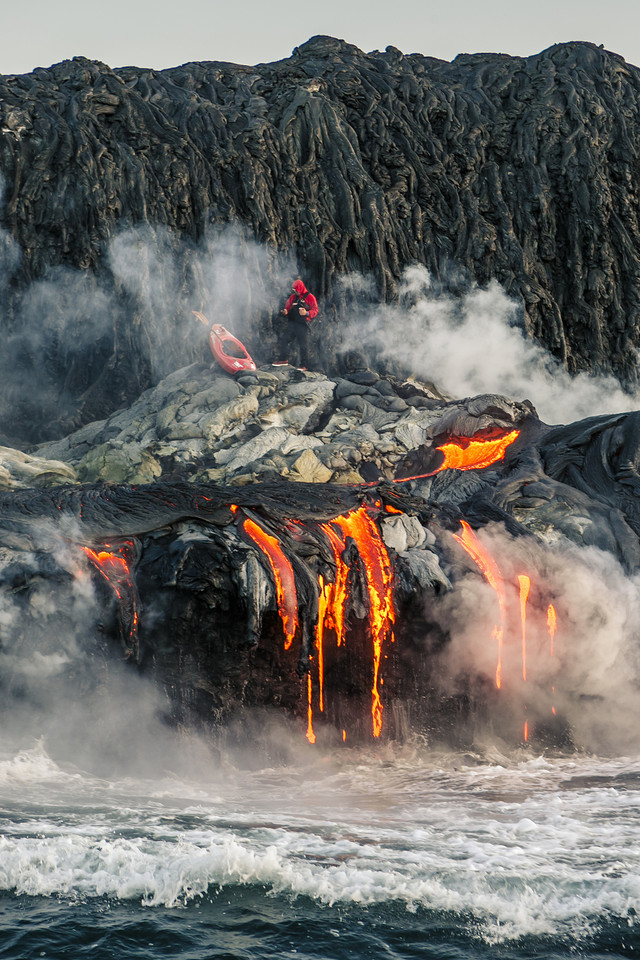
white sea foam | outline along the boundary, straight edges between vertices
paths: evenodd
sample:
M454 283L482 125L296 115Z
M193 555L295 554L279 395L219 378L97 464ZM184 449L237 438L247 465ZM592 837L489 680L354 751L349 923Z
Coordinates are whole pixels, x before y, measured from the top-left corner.
M631 922L640 905L640 761L496 757L498 761L476 763L460 757L429 758L408 754L373 757L347 751L339 759L327 757L305 768L235 773L216 787L175 783L173 798L165 781L154 796L152 782L111 783L62 778L52 769L49 802L24 812L17 780L2 784L3 828L0 843L0 889L26 895L136 900L146 905L180 906L228 885L258 885L275 894L310 897L322 904L362 905L401 902L411 911L421 908L463 915L487 941L531 935L583 935L603 918L623 918Z
M16 753L0 757L0 786L7 784L32 784L41 782L50 783L56 780L66 781L70 779L81 780L80 774L66 772L60 769L57 765L48 755L43 745L39 742L32 747L20 750Z

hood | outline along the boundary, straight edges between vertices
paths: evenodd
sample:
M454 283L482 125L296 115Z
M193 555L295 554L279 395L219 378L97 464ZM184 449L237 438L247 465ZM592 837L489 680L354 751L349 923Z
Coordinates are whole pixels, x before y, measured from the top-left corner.
M307 288L301 280L296 280L292 285L294 290L300 295L301 295L307 292Z

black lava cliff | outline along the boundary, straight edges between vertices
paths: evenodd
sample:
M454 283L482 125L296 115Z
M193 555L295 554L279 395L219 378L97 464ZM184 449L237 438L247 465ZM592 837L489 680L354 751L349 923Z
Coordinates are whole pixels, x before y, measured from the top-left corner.
M118 288L107 253L110 242L125 226L165 227L176 250L199 245L214 225L238 222L274 254L293 255L305 280L325 304L327 362L331 361L331 319L340 317L339 275L356 272L375 277L381 299L394 298L403 267L418 261L445 283L461 274L482 285L495 278L522 306L526 332L541 341L569 370L612 370L629 384L637 380L636 351L640 345L639 309L640 71L615 54L587 43L560 44L527 59L491 54L460 55L451 63L394 49L367 54L340 40L315 36L281 62L249 66L210 62L189 64L159 72L131 67L116 69L79 57L27 75L0 77L0 170L4 180L1 296L4 337L20 337L26 290L70 267L97 296L118 298L109 326L88 343L80 343L71 326L62 324L55 340L21 343L17 361L51 383L53 400L79 421L106 414L158 378L148 354L149 324L133 290ZM197 357L196 338L182 337L166 348L164 373ZM201 281L182 259L177 284L188 301L202 302ZM50 324L52 313L71 309L42 296L27 305ZM22 418L36 424L52 417L31 408ZM12 406L13 435L20 412Z

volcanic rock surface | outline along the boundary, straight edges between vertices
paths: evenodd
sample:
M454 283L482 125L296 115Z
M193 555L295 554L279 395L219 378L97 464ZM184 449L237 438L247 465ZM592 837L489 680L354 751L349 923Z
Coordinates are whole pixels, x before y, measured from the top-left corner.
M493 54L460 55L451 63L390 48L366 54L344 41L315 36L281 62L251 66L204 62L158 71L132 67L117 69L79 57L27 75L0 77L0 169L4 182L1 289L4 354L2 397L11 410L0 426L8 438L33 441L63 435L88 420L106 416L170 372L197 359L199 346L189 309L210 304L212 290L200 255L217 229L231 223L242 226L246 274L256 281L249 308L262 312L263 347L273 345L271 314L281 306L270 285L283 258L320 298L326 323L322 338L326 370L335 370L335 331L350 303L344 276L371 275L383 300L393 299L404 267L422 263L445 288L496 280L521 306L524 327L570 370L613 371L627 383L636 383L640 301L639 160L640 71L617 55L587 43L560 44L527 59ZM176 336L164 339L158 361L154 316L161 312ZM11 374L17 362L39 390L20 391ZM253 256L253 240L266 244L263 262Z
M273 707L305 724L308 739L353 740L470 730L483 712L518 737L569 741L563 713L574 693L556 689L558 659L595 703L600 690L577 648L554 653L556 623L584 624L589 637L602 608L568 596L563 572L586 557L635 577L640 566L640 414L606 415L559 427L541 423L531 402L492 395L454 399L405 370L368 362L340 333L359 306L395 300L408 268L427 267L435 289L455 294L496 280L520 306L520 323L570 371L612 371L628 384L636 383L639 308L638 141L640 72L612 53L585 43L560 44L532 58L464 54L451 63L393 49L367 54L339 40L316 36L279 63L250 66L203 62L163 71L109 67L80 58L20 77L0 77L0 167L4 188L0 237L0 310L4 340L0 368L0 676L3 703L38 704L80 688L87 695L122 663L157 680L171 721L213 725L251 707ZM312 371L276 364L277 312L298 270L322 302ZM221 323L232 317L260 368L234 379L202 361L205 344L194 307ZM538 646L538 697L527 686L526 629ZM455 660L471 629L473 643Z
M577 546L607 552L631 574L640 570L640 415L603 416L561 427L542 424L531 404L492 395L458 400L444 399L432 385L380 376L368 368L335 378L290 367L265 367L235 380L203 363L176 371L126 409L26 454L0 449L0 569L2 682L7 696L34 697L45 686L50 693L64 677L82 675L89 691L110 661L122 659L155 678L166 695L166 712L174 721L209 725L233 718L248 706L277 709L306 722L308 739L401 737L417 730L439 737L472 726L497 693L491 672L442 688L442 659L451 641L450 600L471 578L491 580L494 560L480 561L478 531L506 530L526 558L540 549L563 555ZM549 737L549 725L529 702L530 736ZM567 739L566 726L558 714L553 734L557 743Z

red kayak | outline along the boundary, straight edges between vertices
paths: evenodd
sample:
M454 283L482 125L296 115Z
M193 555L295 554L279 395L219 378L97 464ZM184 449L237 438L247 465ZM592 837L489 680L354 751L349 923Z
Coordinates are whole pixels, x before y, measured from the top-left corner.
M243 344L236 338L223 326L219 324L213 324L210 329L209 342L213 355L223 370L232 375L245 371L256 371L256 365ZM193 311L194 315L204 324L209 326L209 322L203 314L197 311Z

